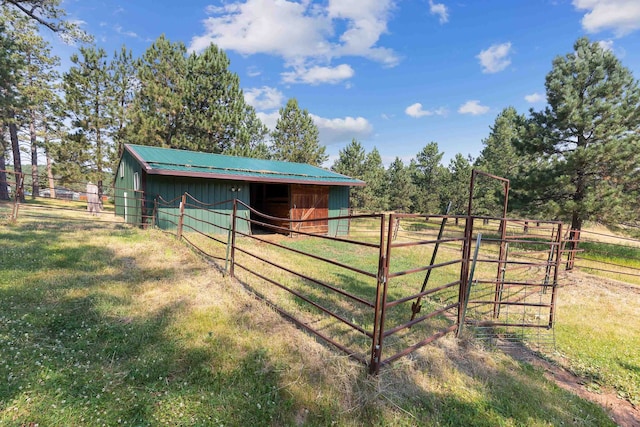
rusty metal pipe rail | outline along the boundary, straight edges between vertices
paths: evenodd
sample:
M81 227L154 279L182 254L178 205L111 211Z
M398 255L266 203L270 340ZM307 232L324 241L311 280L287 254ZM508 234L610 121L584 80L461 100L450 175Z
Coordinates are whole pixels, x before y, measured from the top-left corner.
M242 206L246 208L250 211L263 217L274 220L284 220L292 222L309 222L325 220L350 219L370 219L381 218L384 214L363 214L348 216L340 216L320 218L310 219L306 219L298 220L271 216L258 211L252 207L241 201L236 199L237 203Z
M633 277L640 277L640 274L634 273L628 273L619 271L604 269L602 269L594 267L582 266L574 263L574 267L584 269L592 269L590 270L605 272L618 274L625 275ZM625 267L628 268L632 268L630 267Z
M182 195L178 196L175 198L168 201L163 198L162 196L158 195L157 198L159 202L159 203L163 203L168 205L182 199ZM173 206L176 207L178 206Z
M509 243L519 243L533 245L540 245L557 246L561 244L556 241L534 241L522 239L508 239L504 239ZM483 235L483 242L497 242L497 243L501 242L501 239L489 238L485 238Z
M418 267L411 269L406 270L392 273L389 273L388 277L389 279L406 275L436 269L442 267L459 263L461 263L464 261L461 259L456 259L454 260L448 261L436 264Z
M299 326L321 338L345 353L350 357L359 362L367 366L367 360L356 352L341 344L303 322L299 320L291 314L280 308L275 304L263 297L255 294L252 294L255 298L266 303L281 315L285 317ZM248 271L259 277L261 276L252 271ZM267 281L271 280L265 277L263 279ZM245 266L239 265L242 268L246 270Z
M211 235L209 235L185 223L184 225L183 223L183 228L188 228L194 232L195 233L203 236L209 239L225 245L227 244L227 242L219 239ZM194 244L190 242L192 245Z
M276 281L252 270L246 266L236 262L236 266L241 268L250 273L292 294L308 303L323 312L338 320L364 335L372 339L373 334L360 326L355 324L347 319L327 308L315 302L303 294ZM244 251L243 252L275 267L280 268L293 274L302 277L300 274L293 272L268 261Z
M194 222L198 222L206 224L211 226L225 231L229 231L229 228L216 224L212 222L197 218L186 213L185 214L184 212L183 217L188 218L194 220ZM187 224L186 223L182 226L187 227L193 229L195 232L195 229Z
M619 236L615 236L591 231L581 230L581 234L590 234L597 235L605 237L614 237L617 239L635 242L640 244L640 240L632 238L623 237Z
M231 213L226 212L212 209L209 209L201 208L196 205L195 205L187 203L185 205L185 209L188 208L196 209L197 210L224 216L231 216Z
M249 218L241 218L237 218L247 222L268 228L272 230L281 231L285 234L294 233L298 235L303 235L328 240L368 247L378 248L379 244L375 243L371 243L354 240L340 238L305 232L293 230L289 228L263 222ZM276 217L270 217L276 220L290 222L294 220L283 219ZM302 220L308 222L318 221L318 218L313 220Z
M216 256L205 251L193 243L188 237L183 234L182 238L190 244L192 248L193 248L199 253L203 256L204 256L211 259L221 260L225 260L225 258L223 257Z
M183 193L192 200L201 205L202 206L217 206L225 204L229 204L232 205L235 199L228 199L223 201L211 203L206 203L199 200L195 198L190 194L187 192ZM201 208L204 209L206 208Z
M531 307L538 307L549 308L553 305L550 304L538 303L525 303L521 302L522 300L507 301L503 300L503 301L477 300L470 300L468 304L488 304L493 305L497 304L502 305L513 305Z
M456 330L458 326L456 323L450 326L413 345L406 348L402 351L381 361L380 364L381 366L385 366L400 358L405 356L434 341L444 336L448 333L452 332Z
M628 266L611 262L590 259L576 256L575 259L577 260L590 261L595 262L599 264L611 265L614 266L624 268L635 270L640 270L640 268L631 266ZM584 267L587 268L589 267Z
M546 287L554 286L551 284L543 284L527 282L513 281L498 280L498 283L502 284L508 287L517 286ZM474 283L485 284L495 284L497 280L493 279L494 280L474 280Z
M445 284L438 287L429 289L412 295L395 300L386 303L386 307L390 308L415 299L419 297L423 297L427 295L433 294L443 290L456 286L460 286L460 280L456 280L456 281Z
M447 243L456 242L460 242L464 240L462 237L458 237L454 238L449 238L429 240L421 240L417 242L406 242L394 243L390 246L393 248L401 248L406 247L426 245L433 244Z
M288 251L292 252L318 260L323 261L336 266L373 278L377 277L376 273L367 272L367 271L338 262L333 260L309 253L292 248L273 242L266 240L261 239L253 235L252 235L238 231L236 231L236 234L266 243L270 245L275 246Z
M302 273L297 272L286 267L282 266L250 252L245 249L236 246L236 250L246 254L275 267L301 278L311 282L349 298L368 307L373 308L374 304L371 302L350 293L306 275Z
M179 214L178 214L170 212L163 211L162 214L165 215L174 217L178 217L181 215ZM159 208L159 212L160 210L161 209L163 208Z
M507 265L530 266L534 267L537 266L547 266L552 265L552 266L557 264L555 261L551 262L535 263L527 261L512 261L510 260L506 262ZM479 259L476 261L479 263L491 264L492 263L498 263L500 262L504 264L505 262L504 260L492 259L485 258Z
M427 314L400 325L398 325L393 328L385 330L383 335L385 338L394 334L402 330L407 329L411 327L416 324L428 319L442 314L450 310L459 306L458 302L450 304L437 310L430 312Z

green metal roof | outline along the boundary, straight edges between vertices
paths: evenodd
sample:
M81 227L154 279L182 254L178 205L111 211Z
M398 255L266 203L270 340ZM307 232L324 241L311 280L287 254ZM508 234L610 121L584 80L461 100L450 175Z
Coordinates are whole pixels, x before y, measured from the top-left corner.
M182 150L126 144L124 148L135 157L148 174L210 178L257 182L288 183L325 185L364 186L365 182L324 169L306 164L231 156Z

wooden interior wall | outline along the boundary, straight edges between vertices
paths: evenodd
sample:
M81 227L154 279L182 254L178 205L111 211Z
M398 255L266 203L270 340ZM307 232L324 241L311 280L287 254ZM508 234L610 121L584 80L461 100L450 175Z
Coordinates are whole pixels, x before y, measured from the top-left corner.
M291 184L291 203L290 218L294 220L324 218L323 220L314 221L302 223L293 223L292 228L295 230L314 233L327 234L329 230L328 218L329 214L329 186L324 186Z

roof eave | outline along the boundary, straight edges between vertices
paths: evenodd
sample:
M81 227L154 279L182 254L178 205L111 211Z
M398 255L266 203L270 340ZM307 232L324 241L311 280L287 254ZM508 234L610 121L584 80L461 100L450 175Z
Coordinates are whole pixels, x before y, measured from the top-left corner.
M338 186L364 186L367 184L362 181L354 182L336 181L316 180L308 179L304 180L292 178L260 177L252 176L233 175L205 172L196 172L156 169L146 166L146 172L151 175L170 176L176 176L196 178L219 179L230 181L257 182L266 183L283 183L304 184L315 185Z

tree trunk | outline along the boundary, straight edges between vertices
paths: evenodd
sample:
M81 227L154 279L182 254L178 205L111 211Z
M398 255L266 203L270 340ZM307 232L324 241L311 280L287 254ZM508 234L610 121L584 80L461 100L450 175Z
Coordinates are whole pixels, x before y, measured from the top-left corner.
M5 146L0 147L0 200L9 200L8 186L7 179L7 175L5 171L6 170L5 151ZM5 141L2 141L3 146Z
M17 125L13 122L9 124L9 130L13 153L13 157L14 171L18 174L22 175L21 160L21 156L20 154L19 143ZM24 194L20 194L20 201L24 203ZM14 113L10 111L10 117L15 117ZM18 193L18 188L16 188L16 196ZM16 187L19 185L16 183ZM18 182L18 179L15 180Z
M46 159L47 165L46 165L48 181L49 189L51 198L56 198L55 191L54 178L52 170L52 161L47 151L46 155Z
M32 110L30 113L31 122L30 125L30 132L31 154L31 165L32 187L32 198L36 198L39 193L39 176L38 171L37 148L37 139L35 122L36 122L35 112Z
M582 212L586 186L584 168L580 168L577 172L576 189L573 198L575 205L572 215L572 219L570 235L569 237L571 242L570 245L569 260L566 269L569 270L573 269L574 261L578 248L580 237L580 233L583 223L583 212Z

